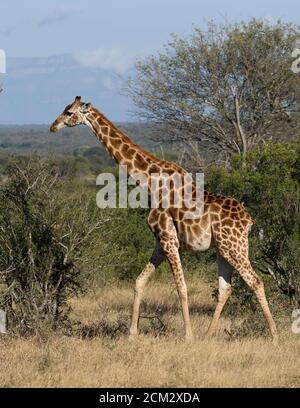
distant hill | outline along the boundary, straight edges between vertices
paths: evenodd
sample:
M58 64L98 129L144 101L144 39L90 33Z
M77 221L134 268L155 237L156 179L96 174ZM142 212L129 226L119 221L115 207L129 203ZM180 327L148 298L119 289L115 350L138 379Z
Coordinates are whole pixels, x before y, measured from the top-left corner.
M65 154L82 154L87 150L98 146L106 155L105 151L90 129L84 126L63 129L61 132L54 134L49 131L49 125L0 125L0 153L15 154L29 154L34 152L42 154L44 153ZM151 126L144 123L122 123L117 125L137 143L142 147L154 152L161 152L160 147L161 143L151 140L150 135L152 132Z
M110 166L114 163L101 144L86 126L81 126L70 128L65 128L61 132L53 134L49 130L49 125L0 125L0 168L1 162L5 161L11 155L26 155L34 153L41 155L47 155L61 156L64 158L72 156L77 157L89 157L94 156L98 158L102 163ZM199 142L199 154L193 155L188 155L185 147L181 144L169 142L169 137L164 129L146 123L132 122L125 122L121 123L115 122L117 126L121 129L136 143L143 148L151 152L158 157L177 162L184 166L187 170L194 171L204 170L205 166L218 160L218 156L217 152L211 150L211 146L205 142Z
M133 118L127 112L133 108L128 97L119 94L125 81L134 68L130 69L121 76L112 70L88 68L80 64L70 54L41 58L7 58L7 73L0 78L4 88L0 98L0 124L34 124L51 123L60 111L78 95L81 95L84 101L91 102L101 110L113 121L127 121Z

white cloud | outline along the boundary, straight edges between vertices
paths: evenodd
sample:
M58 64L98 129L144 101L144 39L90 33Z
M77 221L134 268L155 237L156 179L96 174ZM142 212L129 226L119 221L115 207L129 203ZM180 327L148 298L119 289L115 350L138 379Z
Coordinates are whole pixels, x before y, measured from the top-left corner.
M89 68L94 68L112 70L119 74L124 74L133 64L133 59L131 56L127 55L119 49L109 49L99 48L92 51L87 51L75 54L74 53L74 58L82 65Z

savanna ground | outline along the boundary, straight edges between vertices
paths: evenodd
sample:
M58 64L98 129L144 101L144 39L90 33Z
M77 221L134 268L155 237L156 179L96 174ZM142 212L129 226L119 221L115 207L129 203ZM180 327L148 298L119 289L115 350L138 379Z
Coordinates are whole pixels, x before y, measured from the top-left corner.
M163 282L155 281L150 283L146 289L141 311L141 334L137 341L129 342L127 335L133 298L132 288L129 284L115 285L95 290L84 296L72 299L73 314L72 318L81 322L77 333L69 336L57 334L53 334L43 339L39 338L21 339L2 335L0 339L0 387L276 387L296 387L300 385L300 371L299 362L300 346L299 335L291 333L291 322L288 315L276 319L280 332L280 346L273 346L267 331L263 329L264 322L259 309L252 315L261 331L249 326L247 330L241 316L227 312L235 306L229 303L221 322L219 332L215 338L208 340L204 338L215 304L212 298L212 286L208 283L194 279L189 279L190 304L191 316L195 338L192 343L185 343L183 339L183 325L176 291L171 279L166 278Z
M1 200L0 259L1 269L0 308L8 312L8 334L0 336L0 387L276 387L300 387L300 337L291 331L291 317L299 287L300 237L299 174L300 152L298 145L278 142L248 155L246 162L234 160L231 171L224 168L211 168L207 176L208 189L242 199L246 193L256 224L250 234L250 258L255 269L263 278L267 295L280 335L279 347L273 345L259 306L242 281L235 275L233 281L233 294L224 311L217 336L207 341L204 337L216 304L217 273L215 251L198 254L182 254L183 267L188 285L191 317L195 339L193 343L186 344L183 339L183 325L178 297L167 262L163 263L146 289L141 311L141 336L134 342L129 342L128 335L132 306L134 281L150 257L155 243L154 238L146 226L147 211L143 209L98 209L95 204L96 189L87 182L91 178L91 166L103 171L109 168L98 158L91 164L89 159L76 156L53 162L43 157L23 157L10 161L2 170ZM34 188L27 194L27 180ZM100 227L89 235L95 225ZM273 277L267 272L273 267ZM58 283L61 283L58 302ZM46 184L54 187L45 190Z

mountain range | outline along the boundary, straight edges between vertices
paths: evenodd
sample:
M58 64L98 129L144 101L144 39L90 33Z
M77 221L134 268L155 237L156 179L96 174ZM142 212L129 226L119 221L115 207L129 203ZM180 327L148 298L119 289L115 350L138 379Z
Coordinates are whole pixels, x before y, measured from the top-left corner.
M3 88L0 98L0 124L47 124L52 122L68 103L72 102L76 95L81 95L83 101L91 102L113 121L123 122L133 120L131 115L132 105L130 99L122 93L122 89L128 76L134 72L134 67L130 68L121 74L113 69L93 68L84 65L70 54L33 58L7 58L7 74L0 74L0 82Z

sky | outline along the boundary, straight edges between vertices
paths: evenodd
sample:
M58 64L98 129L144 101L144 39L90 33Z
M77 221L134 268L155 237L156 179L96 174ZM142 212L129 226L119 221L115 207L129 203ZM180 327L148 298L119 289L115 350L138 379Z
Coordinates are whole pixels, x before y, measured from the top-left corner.
M0 63L2 49L7 55L7 76L3 75L3 65L0 64L0 84L4 87L0 100L0 123L47 123L61 106L69 102L70 95L82 93L100 106L112 120L132 120L132 102L122 94L122 87L112 75L125 81L136 60L161 50L168 41L172 32L187 37L192 31L193 26L205 28L206 23L211 20L220 23L231 23L256 17L272 22L279 20L290 21L300 25L300 0L247 0L69 0L0 0ZM65 67L65 71L60 71L62 76L51 73L55 67L42 66L40 60L31 60L24 65L8 57L44 57L55 56L68 53L77 65L78 76L74 75L75 65ZM43 70L44 74L40 76L31 74Z
M290 20L300 24L300 5L299 0L253 0L249 1L217 0L87 0L53 0L49 1L31 0L22 1L18 0L1 0L0 7L0 49L4 49L7 55L12 57L36 57L70 53L77 57L83 64L96 67L102 64L107 67L112 66L122 72L130 65L135 58L150 54L158 50L168 41L170 33L175 32L187 36L191 31L193 25L204 26L206 21L212 19L219 22L231 22L247 19L253 16L270 20Z

